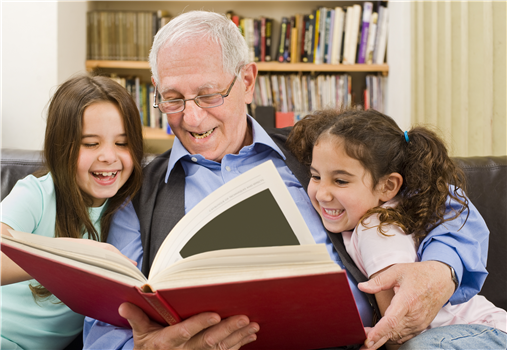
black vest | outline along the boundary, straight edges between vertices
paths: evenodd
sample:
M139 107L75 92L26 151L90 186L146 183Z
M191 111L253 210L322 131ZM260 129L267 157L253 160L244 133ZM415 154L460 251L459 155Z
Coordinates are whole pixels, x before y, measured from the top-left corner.
M144 253L142 271L147 276L155 256L166 236L185 214L184 210L185 174L181 163L177 162L172 170L167 183L165 183L165 178L169 157L171 150L170 150L157 157L144 168L143 175L144 176L142 189L134 199L133 204L140 222L141 236ZM300 182L303 188L307 189L310 177L308 171L287 148L285 144L290 128L274 129L267 131L269 135L280 148L286 157L286 164ZM334 234L326 231L340 257L347 271L358 283L368 280L356 266L346 251L341 234ZM374 295L367 294L371 306L376 314L380 314Z

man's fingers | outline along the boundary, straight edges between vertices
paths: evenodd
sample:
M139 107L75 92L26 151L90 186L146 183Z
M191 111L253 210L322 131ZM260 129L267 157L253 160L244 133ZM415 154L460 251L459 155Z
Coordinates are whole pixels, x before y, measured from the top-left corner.
M255 334L259 329L259 324L252 322L251 324L247 316L233 316L221 321L219 325L210 328L204 331L197 347L197 348L224 349L238 349L242 346L255 340L256 336Z
M149 318L141 309L134 305L130 303L126 302L126 303L121 304L118 311L121 316L127 319L132 328L135 333L144 333L149 331L153 329L153 322L151 322Z
M381 291L388 290L393 288L399 284L398 278L400 274L399 274L397 266L399 265L395 265L383 271L368 281L364 282L358 284L358 288L362 291L366 293L373 294L377 293Z

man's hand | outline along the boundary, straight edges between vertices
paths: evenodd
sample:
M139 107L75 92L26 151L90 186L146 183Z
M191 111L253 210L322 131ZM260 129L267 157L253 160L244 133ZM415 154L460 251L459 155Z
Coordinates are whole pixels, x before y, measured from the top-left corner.
M431 323L444 304L448 301L454 292L455 286L452 280L450 270L446 264L436 261L420 262L394 265L367 282L358 284L359 289L367 293L373 294L383 290L394 289L395 295L381 320L372 329L368 330L367 339L362 349L377 349L389 340L396 341L400 344L417 335Z
M234 316L221 321L218 314L209 312L196 315L175 325L167 327L163 327L149 319L143 311L134 305L129 303L123 303L119 309L120 315L128 320L133 330L134 344L134 349L194 349L213 350L238 349L242 346L257 339L256 333L259 329L259 324L250 321L246 316Z

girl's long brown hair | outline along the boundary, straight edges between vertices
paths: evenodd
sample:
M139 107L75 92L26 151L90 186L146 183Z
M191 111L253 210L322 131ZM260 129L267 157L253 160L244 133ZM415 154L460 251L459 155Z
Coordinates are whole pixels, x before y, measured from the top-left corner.
M402 175L403 183L398 194L399 202L395 208L385 208L377 207L370 210L364 215L362 221L373 214L378 214L380 223L379 232L383 233L382 226L395 223L407 234L412 234L417 245L421 242L428 233L440 224L457 218L463 211L468 210L468 201L465 195L466 185L464 173L452 160L443 141L434 131L424 127L413 127L407 134L409 141L393 119L375 110L347 110L343 111L331 110L323 110L307 116L296 124L288 138L287 145L301 162L309 166L311 163L313 146L318 143L320 137L331 135L343 138L347 155L359 161L372 176L373 190L384 176L396 172ZM457 201L462 208L448 214L446 208L446 203L449 197Z
M142 181L142 166L143 150L142 127L138 110L134 101L126 89L108 77L81 75L72 78L60 85L49 104L44 146L45 165L52 177L54 183L56 199L56 212L55 237L61 237L82 238L86 232L91 239L104 242L106 241L113 214L124 204L131 200L140 189ZM130 177L115 195L109 199L101 219L101 225L100 236L89 217L88 209L92 204L92 197L80 190L76 180L77 164L81 144L83 115L86 108L92 104L105 101L113 103L120 109L127 138L128 147L133 161L134 168ZM39 285L30 287L35 296L44 298L52 294L43 287Z

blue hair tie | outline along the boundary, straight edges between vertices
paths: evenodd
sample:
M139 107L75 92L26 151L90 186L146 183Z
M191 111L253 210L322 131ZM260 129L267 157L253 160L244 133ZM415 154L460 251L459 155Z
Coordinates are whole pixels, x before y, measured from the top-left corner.
M410 140L409 139L407 130L406 132L405 130L404 134L406 142L409 143Z

